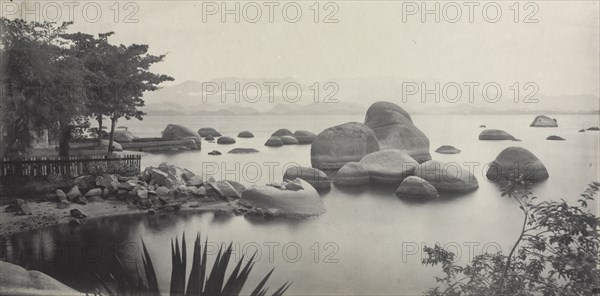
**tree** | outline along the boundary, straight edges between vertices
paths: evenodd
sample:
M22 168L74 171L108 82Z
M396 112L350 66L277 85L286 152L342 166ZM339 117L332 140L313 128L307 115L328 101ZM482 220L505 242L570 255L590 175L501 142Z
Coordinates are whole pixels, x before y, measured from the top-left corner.
M81 88L82 77L85 70L77 58L73 56L65 40L61 37L70 23L63 24L28 22L19 19L11 20L0 17L1 44L0 48L2 79L2 123L7 134L4 144L8 153L19 154L25 153L31 148L34 132L46 129L59 138L59 156L67 156L69 151L68 144L74 130L86 120L81 115L84 105L85 93Z
M594 181L578 200L578 206L569 205L565 200L534 203L535 198L529 190L529 184L520 179L513 182L508 182L502 191L502 195L516 200L524 216L521 231L509 254L483 254L475 257L469 265L461 266L455 263L454 254L436 246L424 250L428 257L422 260L424 265L434 265L441 264L446 277L435 279L443 285L429 290L427 295L584 295L591 294L592 287L598 287L600 283L600 275L597 267L600 262L598 255L600 242L599 219L587 210L588 205L594 198L600 187L600 183Z

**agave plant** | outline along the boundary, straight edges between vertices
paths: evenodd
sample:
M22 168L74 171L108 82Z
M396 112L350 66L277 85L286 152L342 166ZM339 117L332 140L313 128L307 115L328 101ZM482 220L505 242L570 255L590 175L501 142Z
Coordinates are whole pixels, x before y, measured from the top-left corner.
M230 261L232 252L232 244L224 251L222 245L207 278L207 241L204 242L203 251L199 233L197 234L194 245L193 260L191 271L186 284L186 264L187 260L185 234L184 232L180 248L177 238L171 241L172 265L170 288L170 295L201 296L231 296L240 295L241 291L245 284L247 279L253 268L255 253L242 268L243 256L225 282L226 271ZM129 273L121 260L117 257L119 268L116 276L111 273L110 277L117 287L114 292L107 283L99 278L101 283L109 295L113 296L132 295L144 295L159 296L160 292L155 269L145 244L142 238L142 246L143 250L142 259L144 277L137 271L137 278ZM264 286L274 270L274 267L261 281L249 295L254 296L265 296L268 289ZM287 282L271 295L280 296L284 294L292 282Z

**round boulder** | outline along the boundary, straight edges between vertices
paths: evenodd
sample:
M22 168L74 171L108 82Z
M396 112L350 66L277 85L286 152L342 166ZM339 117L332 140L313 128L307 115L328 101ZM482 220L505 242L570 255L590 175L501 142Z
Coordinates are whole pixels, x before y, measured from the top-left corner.
M348 162L355 162L359 161L366 155L373 152L379 151L379 145L375 134L369 127L357 122L349 122L344 124L328 128L321 132L314 140L311 146L311 161L312 167L323 169L338 169Z
M276 216L283 216L293 218L303 218L320 215L326 212L322 199L315 188L305 181L301 179L297 179L292 182L299 186L277 186L265 185L259 186L255 185L245 190L239 202L251 208L251 212L260 213L269 213Z
M400 184L404 178L412 174L418 165L418 164L413 158L403 151L395 149L388 149L371 153L364 156L359 162L367 171L372 181L387 184Z
M418 162L422 162L432 159L429 150L429 141L426 135L414 125L410 116L402 107L390 102L380 101L371 105L366 114L365 121L365 125L372 129L375 133L381 149L397 149L405 152Z
M200 128L198 131L198 135L200 135L200 137L204 137L209 136L218 137L222 136L222 134L218 132L218 131L211 127L203 127L205 128Z
M445 154L457 154L461 152L461 150L449 145L444 145L435 150L436 153Z
M322 171L314 168L296 166L286 169L285 173L283 177L284 180L295 180L297 177L307 182L312 185L315 189L320 190L326 190L330 189L330 180L326 174Z
M434 160L430 160L419 165L415 170L414 175L423 179L433 185L437 191L441 193L445 192L452 193L463 193L473 191L479 188L478 180L472 172L456 163L445 163Z
M537 182L546 179L549 177L547 169L541 161L535 155L525 148L519 147L508 147L503 150L490 165L486 175L489 180L494 181L507 180L512 181L522 176L524 181Z
M162 138L165 140L183 140L187 138L193 138L196 143L200 146L200 138L197 133L194 132L190 129L186 127L180 125L174 124L168 124L166 128L162 131Z
M281 137L284 136L291 136L294 134L288 129L282 128L273 133L271 136Z
M80 295L81 293L73 289L44 273L32 270L29 271L20 266L0 260L0 295Z
M555 135L551 135L546 138L546 140L561 141L565 141L565 139L559 136Z
M234 138L226 136L222 136L217 139L217 144L235 144L236 142Z
M402 182L395 192L396 196L401 198L422 199L428 199L440 197L435 187L425 180L419 177L415 176L410 176L405 179Z
M282 138L280 138L276 136L271 136L265 143L264 145L266 146L273 147L279 147L284 145L281 139Z
M116 129L115 131L114 129L113 139L118 142L121 143L131 143L136 137L130 132L126 129Z
M336 185L350 186L357 185L365 185L369 183L370 179L369 174L365 167L361 164L357 162L348 162L340 169L339 169L335 175L335 179Z
M297 139L300 145L301 144L311 144L315 138L316 136L317 135L309 131L301 130L299 130L294 132L293 137Z
M251 132L247 131L243 131L239 133L237 137L242 138L253 138L254 136Z
M513 136L506 132L501 130L493 129L488 129L483 131L482 131L479 136L479 140L516 140Z
M280 138L283 144L286 145L294 145L299 143L299 141L295 138L292 136L281 136Z
M544 115L540 115L539 117L538 115L530 125L530 127L558 127L558 125L556 119L553 119Z

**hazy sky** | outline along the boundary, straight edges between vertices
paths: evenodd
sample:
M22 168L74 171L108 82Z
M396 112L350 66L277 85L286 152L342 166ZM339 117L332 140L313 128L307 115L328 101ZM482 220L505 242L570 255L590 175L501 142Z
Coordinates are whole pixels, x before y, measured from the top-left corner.
M115 31L116 35L110 39L115 43L148 43L153 53L166 53L168 58L154 70L176 77L176 83L188 80L204 81L220 77L244 77L248 78L289 77L307 82L366 77L393 77L406 80L453 81L497 82L506 88L515 82L536 82L541 94L599 94L599 12L598 1L539 1L527 7L521 1L519 7L519 23L515 22L515 2L497 2L502 12L499 22L493 23L483 17L494 19L496 7L488 7L486 15L482 8L485 2L473 7L473 22L469 22L469 8L463 1L446 7L446 2L440 2L440 22L436 23L433 15L428 15L424 24L421 20L421 14L409 15L403 23L403 11L420 6L422 2L365 1L335 2L326 8L323 1L319 6L319 22L315 24L313 1L296 2L303 13L297 23L287 22L282 15L284 2L275 2L273 22L269 22L269 7L263 2L240 2L240 22L236 23L232 14L224 24L221 20L221 14L209 15L203 22L203 12L214 4L220 9L220 2L178 1L153 1L131 2L138 8L133 17L139 23L123 23L125 16L135 8L120 1L119 23L114 21L114 1L101 2L102 16L97 23L85 22L81 5L74 8L74 30L92 33ZM256 24L244 20L244 4L247 18L254 18L256 5L260 7L262 14ZM324 23L323 19L337 7L338 11L333 15L338 23ZM456 15L456 7L460 8L462 17L455 23L448 22ZM287 10L288 18L294 18L295 10L291 5ZM523 23L528 14L538 23ZM63 20L67 17L68 9L62 5ZM427 1L427 8L434 9L435 2ZM46 10L46 16L52 17L51 7ZM228 7L233 8L236 2L228 2ZM93 7L88 9L88 14L94 15Z

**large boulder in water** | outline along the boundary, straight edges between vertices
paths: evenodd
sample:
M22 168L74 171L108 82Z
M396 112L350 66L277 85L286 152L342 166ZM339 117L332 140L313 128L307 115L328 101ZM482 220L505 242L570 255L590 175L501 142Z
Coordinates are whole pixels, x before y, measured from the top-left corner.
M425 180L419 177L415 176L410 176L404 179L398 188L395 193L398 197L402 198L419 199L430 199L440 197L435 187Z
M294 145L299 143L297 139L292 136L281 136L280 138L283 144L286 145Z
M361 164L357 162L347 162L342 168L338 170L334 177L336 185L349 186L354 186L365 185L369 183L370 179L369 174L366 168Z
M116 141L120 143L131 143L136 137L132 133L125 129L115 129L114 132L113 137L114 141Z
M29 271L17 265L0 260L0 295L77 295L82 294L53 278L39 271Z
M479 188L478 180L472 172L456 163L445 163L434 160L430 160L419 165L415 170L414 175L425 180L435 187L437 191L441 193L445 192L452 193L463 193L475 190Z
M242 138L253 138L254 136L251 132L247 131L243 131L239 133L237 137Z
M276 216L282 216L296 218L302 218L321 215L326 211L322 200L316 189L302 179L297 179L292 182L296 186L288 186L284 184L280 186L265 185L259 186L255 185L247 189L243 192L239 203L249 207L255 212L266 212Z
M288 129L282 128L273 133L271 136L281 137L284 136L291 136L293 135L291 131Z
M206 137L210 135L210 136L214 137L218 137L223 136L218 131L211 127L206 127L204 128L200 128L198 131L198 135L201 137Z
M321 132L314 140L311 146L311 162L312 166L320 169L338 169L348 162L355 162L359 161L366 155L373 152L379 151L379 145L375 133L367 126L357 122L349 122L340 125L328 128Z
M266 146L273 147L279 147L284 145L280 137L275 136L271 136L265 143L264 145Z
M556 119L553 119L544 115L540 115L539 117L538 115L530 125L530 127L558 127L558 125Z
M330 189L330 180L326 174L322 171L314 168L295 166L287 169L286 170L283 176L284 180L294 180L298 178L308 182L310 184L317 190L325 190Z
M168 124L166 128L162 131L162 138L166 140L180 140L192 138L196 143L200 148L200 139L199 135L190 129L186 127L180 125L174 124Z
M515 140L515 138L510 134L504 131L495 129L488 129L483 131L482 131L479 136L479 140Z
M489 180L494 181L507 180L512 181L522 176L524 181L537 182L546 179L549 177L547 169L541 161L535 155L525 148L519 147L508 147L503 150L490 165L486 175Z
M388 149L371 153L364 156L359 163L365 167L372 181L387 184L400 184L402 180L413 173L418 164L412 157L403 151L395 149Z
M317 135L309 131L302 130L298 130L294 132L293 137L297 139L300 145L301 144L311 144L315 138L316 136Z
M429 150L429 141L426 135L414 125L410 116L406 111L396 104L389 102L380 101L371 105L366 114L365 120L365 124L372 129L375 133L381 149L396 149L404 151L418 162L422 162L432 159Z

